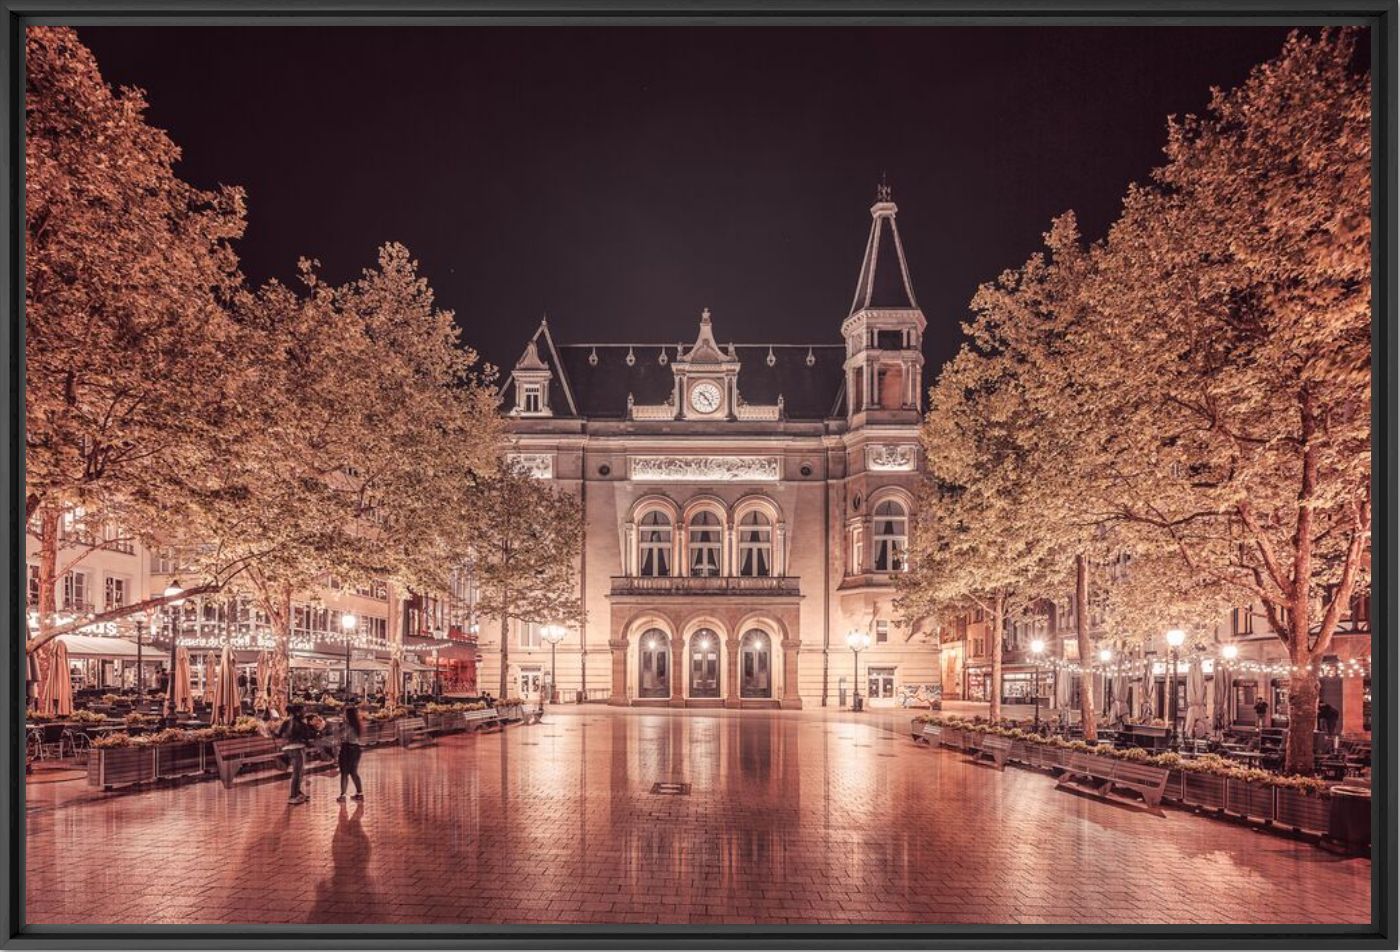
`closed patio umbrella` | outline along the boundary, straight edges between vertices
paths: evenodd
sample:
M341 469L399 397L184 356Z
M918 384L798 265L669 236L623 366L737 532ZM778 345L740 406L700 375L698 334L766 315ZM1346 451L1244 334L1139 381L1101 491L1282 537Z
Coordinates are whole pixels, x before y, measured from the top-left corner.
M206 652L203 659L202 686L202 693L205 703L212 706L215 698L216 684L216 655L212 652Z
M1214 712L1213 719L1215 731L1223 731L1231 722L1230 704L1232 689L1232 675L1218 660L1214 669L1212 683L1213 705Z
M1206 702L1206 685L1201 660L1199 658L1190 660L1187 674L1186 685L1187 707L1185 719L1185 736L1189 738L1204 737L1208 732Z
M1126 674L1116 674L1112 680L1112 701L1109 713L1110 723L1116 726L1120 726L1127 716L1129 711L1128 707L1129 679Z
M269 696L269 680L270 666L268 657L266 652L260 652L257 659L255 669L256 689L254 693L254 704L256 709L259 705L259 700Z
M240 700L237 682L237 670L232 648L226 644L222 650L215 700L215 724L232 724L240 713Z
M174 676L174 691L175 707L178 712L192 713L193 707L192 677L189 652L187 647L181 647L177 649Z
M57 716L71 715L73 711L72 687L67 646L61 639L55 639L50 657L45 700L46 704L45 712Z
M396 657L392 657L390 661L386 687L386 701L389 706L397 706L400 702L403 679L401 661Z
M1148 723L1155 717L1156 685L1153 670L1153 663L1147 659L1144 663L1143 676L1138 701L1139 722Z

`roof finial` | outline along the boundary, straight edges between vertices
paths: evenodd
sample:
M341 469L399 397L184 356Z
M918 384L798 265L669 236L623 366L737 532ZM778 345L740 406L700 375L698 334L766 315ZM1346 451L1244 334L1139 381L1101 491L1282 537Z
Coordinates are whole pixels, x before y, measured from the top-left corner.
M890 187L887 182L886 172L882 171L881 183L877 187L877 202L885 203L892 201L892 192Z
M711 313L709 307L702 308L702 323L708 323L711 317Z

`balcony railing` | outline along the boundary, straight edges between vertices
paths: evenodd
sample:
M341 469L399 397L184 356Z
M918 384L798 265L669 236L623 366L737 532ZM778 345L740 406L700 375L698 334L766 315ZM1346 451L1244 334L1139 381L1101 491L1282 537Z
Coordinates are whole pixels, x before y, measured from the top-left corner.
M664 577L614 576L610 590L613 595L687 595L704 594L743 595L796 595L800 593L799 579L792 577L761 577L739 576L707 577Z

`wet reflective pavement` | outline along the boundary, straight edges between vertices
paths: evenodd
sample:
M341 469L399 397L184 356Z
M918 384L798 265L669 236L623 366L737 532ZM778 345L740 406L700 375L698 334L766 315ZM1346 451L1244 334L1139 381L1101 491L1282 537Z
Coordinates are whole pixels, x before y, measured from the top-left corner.
M212 781L56 805L37 795L28 813L28 921L32 923L1096 923L1365 923L1370 915L1370 863L1338 858L1309 844L1171 810L1160 816L1054 790L1049 774L971 765L958 754L913 746L903 716L824 715L816 712L677 712L574 708L501 734L449 737L426 749L378 748L361 762L367 801L341 806L333 774L314 775L307 805L288 806L285 782L241 783L230 791ZM651 792L657 783L689 784L686 793Z

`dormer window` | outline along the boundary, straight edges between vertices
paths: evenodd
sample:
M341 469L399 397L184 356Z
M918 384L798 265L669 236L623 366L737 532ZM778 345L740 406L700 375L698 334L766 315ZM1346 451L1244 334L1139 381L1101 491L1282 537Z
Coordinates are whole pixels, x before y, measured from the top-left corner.
M521 413L536 414L542 412L543 403L542 398L542 387L538 384L527 384L522 386L521 403Z

